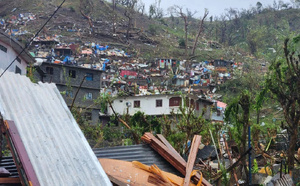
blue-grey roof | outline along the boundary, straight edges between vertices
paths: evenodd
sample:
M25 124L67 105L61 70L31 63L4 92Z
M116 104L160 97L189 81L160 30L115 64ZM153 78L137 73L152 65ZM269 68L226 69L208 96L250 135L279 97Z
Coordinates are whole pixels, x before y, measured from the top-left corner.
M168 162L155 151L147 144L138 144L140 145L125 146L111 147L107 148L103 148L93 149L94 153L96 154L97 158L104 158L121 160L128 161L138 161L142 163L147 165L151 165L156 164L161 170L175 174L179 176L183 175L178 171ZM14 163L12 157L4 157L0 162L0 167L4 167L5 168L12 173L12 177L17 177L18 175L15 164Z
M115 159L127 161L138 161L142 163L147 165L151 165L156 164L161 170L175 174L179 176L183 175L178 171L168 162L160 155L147 144L138 144L140 145L122 146L114 147L97 149L93 149L95 153L98 158L102 158Z

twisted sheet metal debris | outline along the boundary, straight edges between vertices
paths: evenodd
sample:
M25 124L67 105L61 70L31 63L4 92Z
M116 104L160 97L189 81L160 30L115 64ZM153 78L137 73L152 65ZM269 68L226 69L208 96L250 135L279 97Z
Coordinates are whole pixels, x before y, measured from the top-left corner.
M14 121L23 142L40 184L43 185L112 185L104 171L68 108L60 93L54 84L47 84L41 83L35 84L31 82L29 78L16 74L7 71L0 80L0 111L5 120L10 120Z

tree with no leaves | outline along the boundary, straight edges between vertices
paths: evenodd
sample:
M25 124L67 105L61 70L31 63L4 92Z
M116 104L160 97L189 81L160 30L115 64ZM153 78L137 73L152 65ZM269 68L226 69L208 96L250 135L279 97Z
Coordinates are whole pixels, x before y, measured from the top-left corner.
M124 3L125 9L124 15L128 18L127 29L126 34L126 38L129 39L130 32L132 24L132 21L134 17L135 13L135 9L137 4L137 0L127 0L125 4Z
M207 17L209 13L207 9L206 8L204 14L202 18L199 22L199 27L197 35L195 39L192 51L192 55L194 55L196 47L197 47L197 43L200 36L203 32L204 30L204 21L206 17Z
M178 16L182 18L184 22L185 39L185 54L186 58L188 57L187 46L188 30L189 23L188 21L188 17L187 13L185 13L183 12L183 8L179 6L175 5L174 6L170 8L170 12L172 13L173 12ZM189 12L188 8L187 11L188 12Z

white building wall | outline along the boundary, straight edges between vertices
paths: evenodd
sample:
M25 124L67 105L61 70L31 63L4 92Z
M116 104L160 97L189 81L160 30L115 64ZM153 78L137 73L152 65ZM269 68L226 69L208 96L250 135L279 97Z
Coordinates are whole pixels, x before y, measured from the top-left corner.
M0 40L0 45L1 45L7 48L7 52L5 53L4 51L0 50L0 68L4 70L5 69L7 68L9 64L13 61L18 54L14 51L12 47L1 41ZM26 70L27 64L20 56L19 58L21 59L21 63L20 63L16 60L13 64L8 70L8 71L15 72L16 68L16 65L20 70L21 68L21 73L22 75L26 75Z
M179 111L179 106L174 106L170 107L169 104L169 99L172 97L179 97L181 96L177 96L171 95L173 96L167 95L153 95L149 96L135 96L123 98L118 98L113 101L112 105L115 111L120 114L122 115L127 113L127 108L126 103L129 103L128 112L129 115L133 115L137 112L139 111L143 112L148 115L169 115L172 111L172 110L176 113L180 112ZM156 107L156 100L162 100L162 107ZM140 108L134 108L134 101L140 101ZM108 115L112 115L113 113L111 109L109 107L108 111Z

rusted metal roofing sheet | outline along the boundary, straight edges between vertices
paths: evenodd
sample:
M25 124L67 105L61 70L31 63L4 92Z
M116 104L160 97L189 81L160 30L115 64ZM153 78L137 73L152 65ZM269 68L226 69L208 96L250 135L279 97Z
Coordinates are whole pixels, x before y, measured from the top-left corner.
M7 71L0 79L0 111L5 120L12 120L15 124L37 177L40 185L112 185L92 150L64 101L60 93L54 84L33 83L26 77L16 74Z

